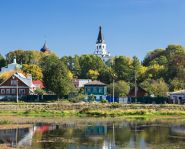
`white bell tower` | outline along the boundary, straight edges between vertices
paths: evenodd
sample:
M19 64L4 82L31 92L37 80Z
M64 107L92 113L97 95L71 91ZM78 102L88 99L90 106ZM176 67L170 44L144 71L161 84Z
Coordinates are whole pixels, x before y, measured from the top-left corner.
M102 28L100 25L99 30L99 32L98 37L96 43L96 51L95 49L94 54L100 57L104 60L105 60L105 59L110 57L110 53L108 52L106 48L106 44L102 33Z

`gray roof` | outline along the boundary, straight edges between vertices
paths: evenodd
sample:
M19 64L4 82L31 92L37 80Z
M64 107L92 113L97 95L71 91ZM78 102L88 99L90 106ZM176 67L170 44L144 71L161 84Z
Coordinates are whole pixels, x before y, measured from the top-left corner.
M99 32L98 37L96 43L96 44L101 43L105 43L105 42L102 31L102 27L100 25L99 30Z
M107 85L99 81L95 80L93 81L88 83L84 85L84 86L88 85L86 86L97 85L101 86L105 86Z
M33 87L32 78L26 78L23 74L19 73L15 73L14 76L16 77L24 83L29 87L31 87L29 88Z
M185 90L178 90L180 91L170 92L169 93L170 95L181 94L185 94Z

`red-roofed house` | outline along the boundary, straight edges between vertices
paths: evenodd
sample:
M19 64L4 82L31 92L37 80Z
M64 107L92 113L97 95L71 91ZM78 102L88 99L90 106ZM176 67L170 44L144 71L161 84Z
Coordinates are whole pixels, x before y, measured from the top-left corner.
M45 88L42 81L40 80L34 80L32 81L36 88L44 89Z

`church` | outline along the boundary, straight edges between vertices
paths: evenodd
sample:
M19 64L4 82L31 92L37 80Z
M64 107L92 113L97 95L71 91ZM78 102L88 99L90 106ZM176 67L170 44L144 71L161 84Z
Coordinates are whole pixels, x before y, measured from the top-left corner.
M98 37L96 43L96 48L94 52L94 55L96 55L100 57L103 61L105 61L110 58L110 53L108 52L106 43L104 39L104 37L102 32L102 28L100 25L99 30Z

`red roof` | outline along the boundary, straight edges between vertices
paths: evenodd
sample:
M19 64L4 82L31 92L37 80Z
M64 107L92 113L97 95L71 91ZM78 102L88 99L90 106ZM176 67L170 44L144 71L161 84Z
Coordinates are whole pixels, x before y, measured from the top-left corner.
M45 88L42 81L40 80L34 80L32 81L33 83L36 87L40 87L41 89L44 88Z

